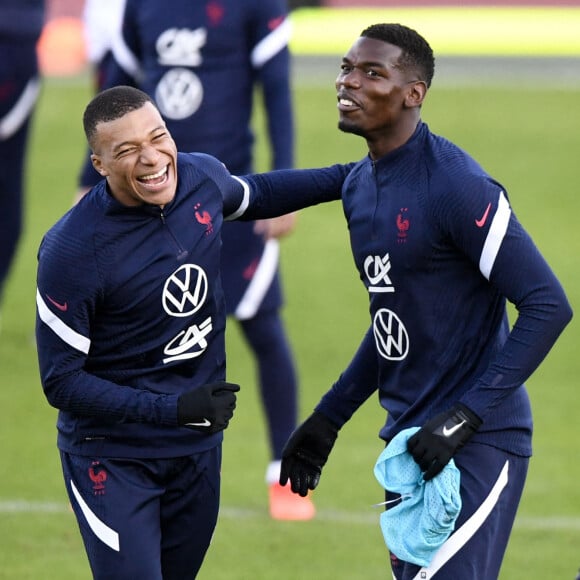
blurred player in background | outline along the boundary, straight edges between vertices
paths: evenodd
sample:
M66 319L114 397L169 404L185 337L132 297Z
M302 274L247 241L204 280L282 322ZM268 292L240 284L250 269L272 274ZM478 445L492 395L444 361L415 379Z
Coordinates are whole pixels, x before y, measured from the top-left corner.
M0 301L17 248L23 225L25 182L25 165L32 118L40 90L40 82L38 60L36 47L42 31L45 15L45 4L43 0L1 0L0 5Z
M113 57L112 48L115 39L119 37L121 33L122 19L125 6L125 0L85 0L82 17L86 51L86 57L93 69L94 91L98 92L103 86L104 80L103 76Z
M290 27L285 0L211 0L193 3L185 0L128 0L109 12L102 7L102 2L88 0L85 10L89 54L96 66L99 89L122 84L138 86L154 98L180 150L210 153L222 161L233 174L252 172L254 139L250 125L256 88L260 88L265 108L274 169L290 168L294 162L294 132L291 96L289 48ZM297 423L298 405L297 374L280 311L283 300L278 264L280 238L293 230L295 218L293 214L259 222L226 224L223 230L222 274L228 314L237 320L256 360L260 392L268 430L271 461L266 472L271 517L285 520L309 520L316 514L311 498L300 498L278 483L282 447ZM88 163L82 176L80 195L99 178ZM122 34L111 53L111 33L121 28ZM103 20L123 17L119 6L125 3L124 25Z

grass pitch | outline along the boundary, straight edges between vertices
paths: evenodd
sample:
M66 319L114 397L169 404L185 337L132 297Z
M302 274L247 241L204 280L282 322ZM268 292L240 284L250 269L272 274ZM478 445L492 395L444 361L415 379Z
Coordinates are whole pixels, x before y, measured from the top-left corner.
M46 80L35 123L28 172L26 229L3 303L0 342L0 438L2 449L0 471L0 579L25 580L47 577L62 580L89 580L90 574L74 518L68 509L55 442L55 411L46 404L39 382L33 339L36 251L43 232L70 206L84 148L80 117L91 92L88 78ZM229 376L242 384L236 416L226 434L224 448L222 509L214 540L199 578L205 580L379 579L389 577L388 560L378 523L379 511L371 506L383 498L371 470L382 446L376 435L385 417L373 397L342 430L314 497L319 513L313 522L274 522L268 518L264 477L268 451L252 360L234 325L228 329ZM466 148L507 188L515 211L561 279L576 311L580 305L578 266L580 199L577 192L579 180L580 89L551 85L546 88L445 86L436 80L422 114L432 129ZM575 319L528 384L535 416L535 450L527 485L500 579L572 579L580 563L580 455L577 442L580 360L576 354L580 331ZM287 305L284 311L301 379L301 414L304 418L350 359L368 324L367 300L352 263L340 204L330 204L302 211L296 232L281 245ZM328 78L327 87L296 81L298 166L308 167L358 159L366 154L364 140L338 132L333 84L339 61L334 69L319 73ZM263 139L258 137L258 164L265 169L267 156ZM255 121L260 134L262 121L259 115Z
M580 6L508 6L504 5L474 6L406 6L401 1L400 6L345 8L301 8L292 13L292 21L294 28L292 47L295 54L341 54L353 39L371 23L386 22L400 22L415 29L427 39L437 55L516 55L523 56L540 55L565 56L580 54Z

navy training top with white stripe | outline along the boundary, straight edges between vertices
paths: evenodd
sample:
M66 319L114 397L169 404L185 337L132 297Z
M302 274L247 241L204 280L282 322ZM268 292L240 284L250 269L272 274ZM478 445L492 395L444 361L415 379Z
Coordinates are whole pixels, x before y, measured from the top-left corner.
M532 416L524 382L540 364L573 314L560 283L514 214L504 187L488 175L466 152L434 133L422 122L407 144L374 162L368 157L358 163L345 181L342 199L355 263L369 296L371 326L352 362L316 408L341 426L375 390L389 416L379 435L387 441L403 429L424 424L427 419L461 401L483 419L483 425L473 439L525 456L531 453ZM519 315L510 334L505 298L516 306Z
M208 155L179 153L178 158L178 186L174 200L162 209L156 206L125 207L110 196L105 180L98 184L45 234L38 253L36 333L41 380L48 402L58 409L58 448L78 455L157 458L187 455L213 447L222 440L222 433L209 435L177 426L177 401L179 394L207 383L226 379L224 336L225 310L219 272L223 216L236 220L251 205L257 213L290 212L301 199L295 191L308 192L319 201L340 200L341 186L350 167L338 166L318 170L284 171L245 180L231 176L220 161Z

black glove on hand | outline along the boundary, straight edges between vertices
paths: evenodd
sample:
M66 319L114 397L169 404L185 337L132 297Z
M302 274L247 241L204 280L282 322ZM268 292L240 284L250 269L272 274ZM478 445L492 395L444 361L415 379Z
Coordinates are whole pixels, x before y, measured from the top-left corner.
M460 403L426 422L422 428L408 439L407 448L424 473L423 477L426 482L440 473L456 452L461 449L483 422L478 416L465 406Z
M178 424L210 434L220 431L226 428L233 415L236 404L236 392L240 390L240 386L226 381L207 384L187 392L179 396L177 406Z
M282 453L280 483L283 487L290 479L292 491L304 497L308 494L308 490L314 490L318 484L322 468L326 462L337 437L339 429L321 413L315 412L307 419L292 433L285 446Z

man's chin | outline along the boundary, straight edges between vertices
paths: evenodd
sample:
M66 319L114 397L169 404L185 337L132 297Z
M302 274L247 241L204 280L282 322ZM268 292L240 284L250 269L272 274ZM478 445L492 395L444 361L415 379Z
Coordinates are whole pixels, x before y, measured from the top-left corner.
M144 204L162 207L174 200L175 192L160 192L155 194L150 194L142 197Z
M338 129L343 132L353 134L359 136L364 137L363 131L357 126L342 119L338 123Z

